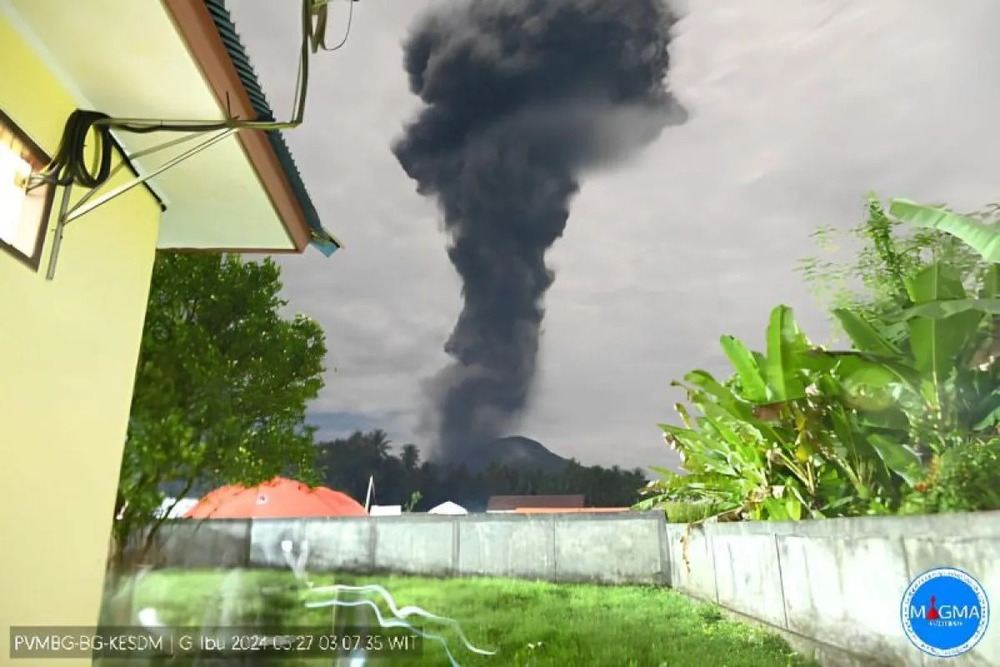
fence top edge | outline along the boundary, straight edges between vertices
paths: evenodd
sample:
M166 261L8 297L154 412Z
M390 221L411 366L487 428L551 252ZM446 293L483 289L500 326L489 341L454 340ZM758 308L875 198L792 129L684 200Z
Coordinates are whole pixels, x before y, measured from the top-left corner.
M947 538L951 537L972 538L987 538L1000 537L1000 511L907 516L847 517L816 520L782 521L710 522L691 528L695 530L702 529L715 535L726 536L837 537L921 538L926 537ZM690 524L667 524L670 531L687 531Z
M665 521L663 513L658 511L613 513L603 512L588 513L584 511L567 513L549 512L535 514L513 513L472 513L465 515L441 515L422 513L411 513L397 516L328 517L275 518L269 517L244 519L226 518L194 519L179 518L166 520L165 524L171 525L190 526L204 525L212 526L256 524L321 523L337 522L348 523L389 523L412 522L445 523L459 522L510 521L530 522L534 521L581 522L605 521L614 522L636 522Z

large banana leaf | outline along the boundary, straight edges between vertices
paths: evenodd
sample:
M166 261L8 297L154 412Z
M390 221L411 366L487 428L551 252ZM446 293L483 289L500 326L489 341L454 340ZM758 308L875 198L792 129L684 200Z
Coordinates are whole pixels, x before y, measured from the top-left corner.
M729 477L740 477L741 471L736 467L727 447L703 431L679 427L667 424L661 424L660 428L675 438L681 445L684 456L684 468L693 473L703 472L723 475Z
M800 399L805 396L805 384L802 377L802 369L798 362L798 357L810 347L808 341L795 322L791 308L780 304L772 312L767 332L767 352L765 374L772 401L787 401Z
M947 306L952 303L963 303L968 301L959 272L942 262L935 262L906 280L906 286L911 300L917 307L936 313L952 309L957 312L945 317L930 318L921 316L910 316L907 321L910 337L910 345L914 366L938 387L950 376L962 354L970 344L978 341L978 334L984 315L983 310Z
M869 442L887 468L896 474L912 487L925 476L918 456L908 447L887 437L877 434L873 434L868 437Z
M828 355L824 348L816 346L800 351L792 355L793 362L796 366L817 376L811 379L818 380L826 373L832 370L836 364L836 360Z
M857 415L857 422L860 427L866 429L875 429L881 431L892 431L902 434L907 433L910 426L910 421L907 412L903 406L896 405L888 409L875 412L871 412L861 413Z
M967 295L961 281L961 276L958 271L943 262L935 262L905 280L908 293L913 303L917 305L946 300L964 299Z
M757 360L751 352L745 347L741 341L730 335L721 336L720 342L726 355L736 370L743 392L743 398L749 401L757 403L765 403L771 400L765 379Z
M993 299L1000 296L1000 265L996 264L991 264L988 269L982 277L982 288L979 295L982 299Z
M686 383L710 396L719 404L735 415L748 420L752 418L752 405L742 401L728 388L719 383L711 374L701 370L696 370L687 374L684 379ZM691 391L691 387L687 387L682 383L674 381L671 385L683 387Z
M863 352L849 351L831 351L826 353L838 360L835 372L838 379L850 383L868 386L874 389L884 388L888 389L891 384L900 384L914 391L919 391L921 376L919 371L904 361L893 358Z
M690 431L711 431L720 441L720 445L725 445L747 458L756 458L754 444L762 440L774 441L779 437L772 427L754 418L752 404L742 401L731 390L715 381L710 374L703 371L695 371L684 378L694 386L688 386L676 382L672 384L684 387L688 392L689 400L702 413L702 417L693 420L682 405L675 406Z
M1000 298L966 298L930 302L917 305L902 311L893 319L900 321L909 320L915 317L921 317L931 319L941 319L971 311L996 315L1000 314Z
M805 370L818 366L819 360L810 357L811 345L794 320L792 309L781 304L772 311L766 335L767 355L751 351L740 341L732 336L723 336L720 341L725 353L735 368L742 390L742 398L750 402L759 404L782 402L800 399L805 396L806 381L803 375Z
M900 349L882 335L879 330L859 314L847 309L837 309L832 312L840 323L845 332L858 350L865 352L892 357L902 356Z
M984 315L977 311L967 311L941 319L933 319L917 317L910 320L911 347L916 368L925 373L939 386L950 376L962 354L973 341L978 339L979 328Z
M984 315L982 311L966 309L944 318L913 317L909 320L910 344L915 366L939 385L949 377L960 355L977 337ZM957 271L941 262L936 262L911 277L906 284L912 300L917 306L934 304L940 307L952 300L963 301L967 296Z
M890 214L917 227L935 229L951 234L962 240L975 250L986 260L995 263L1000 263L1000 230L995 225L936 207L924 205L905 199L894 199L889 208Z
M702 407L707 423L726 445L738 461L732 462L738 464L738 469L745 469L751 466L758 468L763 465L763 459L761 453L754 442L755 438L748 437L748 423L743 421L737 416L733 415L717 404L707 404Z

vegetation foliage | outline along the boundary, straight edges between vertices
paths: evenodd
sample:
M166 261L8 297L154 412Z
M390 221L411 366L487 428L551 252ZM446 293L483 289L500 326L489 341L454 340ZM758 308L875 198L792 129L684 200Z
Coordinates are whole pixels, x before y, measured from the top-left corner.
M640 499L639 489L648 481L645 473L639 469L629 470L617 467L585 466L571 459L562 470L548 472L524 465L492 465L481 471L470 470L463 466L421 460L419 447L411 443L396 447L383 429L374 429L369 431L356 431L344 437L318 442L314 450L319 483L344 492L363 503L366 497L369 478L374 477L373 504L402 506L403 511L423 512L446 501L455 502L471 511L484 511L490 496L508 495L583 494L588 505L606 507L629 507ZM198 482L188 490L189 495L200 496L214 488L212 482ZM175 484L171 487L179 494L181 485Z
M445 501L455 502L473 511L484 511L489 497L499 495L582 494L589 506L629 507L639 499L638 490L647 480L642 470L624 470L618 467L584 466L572 460L559 472L547 472L528 467L494 465L477 473L462 466L441 465L420 460L419 449L413 444L406 444L396 454L392 450L388 434L378 429L369 432L356 431L349 436L318 444L319 466L323 471L323 483L358 498L365 497L369 476L375 477L375 502L386 505L402 505L410 511L425 511Z
M807 279L831 308L831 314L851 343L850 350L828 350L809 341L796 325L791 309L778 305L771 314L765 353L751 351L730 335L720 340L735 373L722 383L703 371L693 371L677 384L686 390L689 405L675 406L684 426L661 425L668 443L680 453L686 474L665 470L645 489L646 499L636 506L646 508L681 502L695 503L703 517L786 520L900 512L1000 509L998 494L987 490L1000 473L995 436L1000 422L1000 370L997 326L1000 306L1000 232L987 213L968 217L898 199L887 213L875 198L868 199L868 220L853 233L863 246L854 261L845 265L808 259L802 267ZM909 221L919 232L903 234L899 220Z
M316 322L303 316L284 317L281 311L287 304L280 296L280 270L273 261L247 262L233 255L159 253L155 262L119 483L114 533L118 558L126 541L143 532L147 548L161 520L150 519L164 500L163 483L177 482L182 496L198 482L213 486L236 483L255 484L280 474L291 474L306 481L319 481L311 430L304 426L306 405L323 387L324 334Z

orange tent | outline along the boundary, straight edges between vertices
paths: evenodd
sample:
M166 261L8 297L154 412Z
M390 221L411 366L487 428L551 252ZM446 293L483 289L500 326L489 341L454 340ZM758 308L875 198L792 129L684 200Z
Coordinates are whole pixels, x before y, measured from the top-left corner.
M323 487L312 488L298 481L279 477L254 487L247 488L240 485L223 486L207 494L186 514L184 518L207 519L288 518L322 517L367 516L365 508L346 494Z

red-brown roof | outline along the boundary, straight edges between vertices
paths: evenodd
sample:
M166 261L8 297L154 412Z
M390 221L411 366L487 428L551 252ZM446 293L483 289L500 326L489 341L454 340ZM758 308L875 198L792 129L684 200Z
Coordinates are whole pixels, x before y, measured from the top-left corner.
M221 108L230 116L243 120L272 120L273 116L245 53L225 4L216 0L163 0L163 5L205 78ZM279 131L240 131L236 137L280 218L297 252L302 253L313 237L322 230L314 205ZM268 253L290 252L284 249L266 249ZM248 248L238 250L245 252L261 252L265 250ZM340 242L332 241L338 248Z
M514 514L574 514L581 513L585 514L590 513L619 513L631 511L629 507L597 507L589 508L587 507L577 508L525 507L520 507L514 510Z
M487 511L512 511L522 508L583 508L585 500L584 495L527 495L491 496L488 502Z

